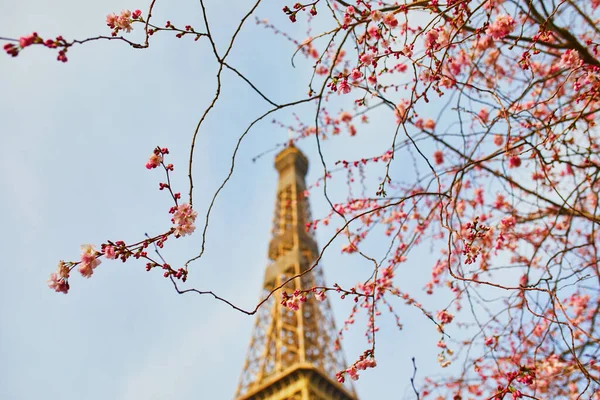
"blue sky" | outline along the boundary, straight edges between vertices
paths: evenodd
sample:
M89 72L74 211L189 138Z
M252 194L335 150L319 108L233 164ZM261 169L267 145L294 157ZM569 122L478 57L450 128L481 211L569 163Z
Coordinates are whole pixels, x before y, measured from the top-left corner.
M174 187L187 194L187 154L193 128L215 91L215 66L207 42L161 34L153 38L149 50L134 50L119 42L97 42L71 48L66 65L55 61L55 53L39 48L28 49L16 58L0 56L0 132L4 145L0 176L0 238L4 255L4 273L0 285L0 398L10 400L47 399L230 399L233 395L243 363L254 320L207 297L178 295L158 272L145 273L143 263L104 261L90 280L73 276L71 292L67 296L51 292L44 283L60 259L77 260L81 243L99 244L108 239L139 240L145 232L155 234L170 226L169 199L156 189L163 177L157 170L147 171L143 166L155 145L168 146L175 166ZM273 152L253 163L251 158L285 140L287 132L266 120L258 124L241 146L234 175L217 202L208 232L206 255L192 266L189 286L212 290L246 308L253 308L259 296L267 254L277 176L272 164ZM243 81L225 72L222 98L199 134L195 161L195 207L202 218L215 191L227 174L234 144L247 125L268 107ZM361 399L410 397L411 357L416 356L421 373L438 374L435 343L439 338L432 324L412 308L401 308L406 330L398 332L391 317L384 320L378 342L378 370L363 373L356 387ZM145 8L145 3L22 0L18 2L0 0L0 36L16 37L36 31L43 37L81 38L110 33L104 22L105 15L126 8ZM250 21L231 54L231 62L276 101L284 102L304 97L310 65L293 70L288 59L295 49L285 40ZM360 137L322 143L327 162L383 153L389 143L375 122ZM338 254L343 242L338 240L324 260L326 278L347 286L368 277L370 264L362 259ZM208 13L218 45L223 47L247 7L246 1L207 1ZM157 2L154 17L156 22L168 20L179 26L190 24L202 31L201 9L196 0ZM164 255L173 266L198 253L201 239L199 232L191 237L169 242ZM265 1L257 12L302 39L303 27L287 23L279 1ZM367 348L360 324L343 342L348 362L353 360ZM429 265L412 264L401 281L420 286L428 278ZM316 145L311 139L299 145L313 163L307 181L314 182L322 171L316 160ZM334 310L339 327L352 304L334 299ZM312 200L314 217L323 216L329 211L317 192ZM340 186L333 186L333 197L343 200L343 178ZM295 120L289 111L276 116L290 125ZM327 231L317 233L321 245L327 240ZM308 105L297 109L300 114L312 111ZM140 39L139 28L131 38Z

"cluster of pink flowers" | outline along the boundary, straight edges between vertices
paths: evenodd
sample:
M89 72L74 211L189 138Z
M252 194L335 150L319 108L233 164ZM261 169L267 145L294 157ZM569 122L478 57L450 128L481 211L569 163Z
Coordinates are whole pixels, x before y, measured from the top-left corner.
M441 321L442 324L447 324L451 323L454 317L453 315L444 310L437 312L437 319Z
M350 85L349 85L347 80L343 79L345 80L341 80L338 85L338 93L341 94L346 94L350 93L351 89Z
M159 265L147 257L146 248L153 243L161 249L171 234L177 237L184 236L192 233L195 229L194 225L197 215L190 204L177 204L182 194L171 192L175 205L168 212L173 215L171 221L176 225L165 233L136 244L128 246L121 240L114 242L110 241L101 245L101 250L97 251L91 244L81 245L81 261L65 263L61 261L57 271L51 274L47 282L48 286L57 292L67 293L69 289L68 279L71 269L77 266L82 276L88 278L92 276L95 268L101 264L99 257L103 256L112 260L120 258L125 263L130 257L137 259L143 258L150 261L147 265L147 271ZM170 152L167 148L156 147L146 166L149 170L162 165L164 156ZM175 270L165 263L162 267L165 271L164 276L168 277L172 276L183 281L187 280L187 271L182 268ZM164 165L167 175L173 170L173 164ZM160 183L160 190L167 188L170 190L170 185L166 183Z
M367 66L373 63L374 59L374 54L370 52L366 52L361 55L360 55L359 59L363 64ZM362 76L362 72L360 75ZM361 72L359 71L358 71L359 73Z
M325 291L320 291L315 293L315 298L316 300L321 302L325 300L326 298Z
M514 216L510 216L502 219L500 223L497 228L498 228L499 232L494 249L499 251L505 247L506 239L506 235L509 230L513 228L516 224L516 220Z
M368 368L375 368L377 365L376 360L374 359L370 350L367 350L359 359L356 363L345 370L341 371L336 374L336 378L338 382L343 383L346 381L344 375L346 374L354 381L358 380L359 376L358 371L361 370L365 370Z
M383 23L390 28L394 28L398 26L400 24L399 23L394 14L390 12L391 13L386 13L383 17Z
M293 7L293 10L291 9L287 6L283 7L283 12L287 14L291 22L296 22L297 18L296 16L298 12L304 10L308 7L309 7L309 11L308 11L311 16L316 16L317 14L316 4L317 2L314 3L306 5L304 5L300 3L295 3Z
M508 160L508 167L511 168L517 168L521 166L521 159L517 156L510 156Z
M293 311L297 311L300 307L300 304L306 302L307 299L305 294L299 290L295 290L291 296L284 292L283 291L281 305Z
M439 34L438 30L434 29L432 29L425 34L425 45L426 49L430 50L436 50L440 47L437 41L439 36Z
M501 146L504 144L504 140L503 136L499 134L495 134L493 138L493 141L496 146Z
M418 118L415 122L415 127L419 129L423 129L432 130L434 129L436 125L434 120L430 118L426 119L428 120L423 120L422 118Z
M378 26L376 25L369 25L368 29L367 27L367 32L369 36L369 38L376 40L380 39L381 37L380 30Z
M156 168L162 163L163 159L161 153L158 149L155 149L154 152L149 158L145 166L146 166L147 169L151 169Z
M354 366L352 366L345 371L351 379L355 381L358 380L359 377L357 368Z
M62 36L58 36L55 40L50 39L44 40L34 31L32 34L19 38L19 44L7 43L3 47L7 54L13 57L17 56L21 50L35 44L39 44L52 49L59 47L64 47L59 52L56 60L63 62L67 62L66 51L67 44Z
M98 258L98 254L92 245L86 244L81 246L82 253L81 254L81 260L78 269L83 277L88 278L92 276L94 270L101 262Z
M362 283L357 284L355 290L360 293L366 296L370 296L374 293L376 300L380 299L387 290L393 293L397 291L393 286L394 271L392 266L387 267L382 269L380 275L375 282L370 281L364 284ZM366 301L361 305L366 308L370 307L369 301Z
M589 308L590 297L588 294L582 295L579 293L573 293L567 301L563 302L570 307L573 315L572 317L574 324L580 324L593 315L593 309ZM575 332L576 337L580 332Z
M484 344L489 347L491 347L493 348L497 346L498 342L498 337L496 336L490 336L485 339Z
M473 222L469 222L464 225L464 233L465 247L462 254L466 256L465 264L473 264L476 260L479 254L483 253L485 249L486 239L491 229L490 227L479 222L479 216L476 216ZM478 245L477 241L482 241L484 246Z
M176 237L185 236L194 232L196 228L194 224L198 213L193 210L190 204L185 203L178 206L171 208L170 213L174 214L172 221L176 226L174 232Z
M55 292L67 294L69 289L68 279L70 271L69 267L62 261L60 261L57 268L56 272L51 273L47 283L50 289L54 290Z
M377 10L373 10L371 13L371 19L373 22L377 22L381 21L383 17L383 13L381 11Z
M408 103L405 99L396 105L394 112L394 113L396 117L396 121L398 124L405 121L407 112Z
M356 9L352 6L348 6L346 9L346 10L343 17L343 24L346 26L352 23L355 12L356 14Z
M350 76L354 81L358 81L363 77L363 73L357 69L355 69L357 68L353 69L350 75Z
M487 109L487 108L483 107L478 113L478 116L481 121L481 122L486 123L489 121L489 113Z
M358 370L365 370L368 368L375 368L377 364L375 359L373 358L369 358L358 361L355 365Z
M19 49L17 46L11 43L8 43L4 45L3 48L7 53L9 55L13 57L15 57L18 55Z
M116 250L114 246L110 245L106 245L103 249L104 254L107 259L116 259L117 257Z
M107 15L106 19L106 23L113 31L113 36L116 36L119 30L123 30L128 33L133 29L132 22L140 19L141 15L141 10L135 10L133 13L129 10L122 10L119 16L113 13Z
M501 40L513 31L515 27L515 22L511 16L507 15L499 15L493 23L488 26L486 33L491 36L495 40Z
M443 164L444 160L444 155L442 151L440 150L438 150L433 153L434 162L436 165L440 165Z
M565 68L574 68L579 67L582 63L582 61L580 57L578 52L576 50L568 49L562 54L561 59L560 65Z

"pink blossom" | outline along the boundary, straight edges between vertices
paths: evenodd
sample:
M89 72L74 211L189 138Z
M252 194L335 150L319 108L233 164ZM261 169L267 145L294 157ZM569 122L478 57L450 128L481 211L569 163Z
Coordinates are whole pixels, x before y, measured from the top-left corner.
M488 49L494 46L494 42L492 38L489 36L481 36L477 41L475 45L475 48L480 51L483 51Z
M460 74L462 69L462 65L467 65L468 61L465 57L465 53L461 51L457 56L449 60L446 64L446 68L450 73L451 74L455 76Z
M580 66L582 62L580 58L579 54L576 50L568 49L562 54L560 63L561 67L568 68L574 68Z
M435 121L429 118L430 119L425 120L424 125L423 125L425 129L432 130L435 128Z
M115 259L117 258L114 246L110 245L104 247L104 254L107 259Z
M128 10L122 10L119 16L112 14L107 15L106 20L107 25L112 29L121 29L129 33L133 29L131 25L132 20L131 19L132 13Z
M132 13L132 18L135 19L139 19L142 13L142 11L138 9L136 10Z
M511 168L516 168L520 166L521 164L521 159L517 156L511 156L508 161L508 167Z
M343 24L347 26L348 25L352 23L352 15L347 13L346 12L343 16Z
M346 372L351 379L355 381L358 380L359 376L355 367L351 367L346 370Z
M148 169L152 169L157 167L161 164L162 160L162 156L158 155L160 154L153 153L149 158L147 163L146 164L146 168Z
M363 73L357 69L353 69L350 75L350 76L354 81L358 81L359 80L363 77Z
M321 302L325 300L326 298L326 296L324 291L320 291L315 293L315 297L317 301L321 301Z
M347 123L348 123L353 119L352 114L346 111L344 111L340 113L339 117L340 121Z
M57 268L56 272L51 273L49 278L47 281L49 288L55 291L67 294L69 289L68 281L70 270L68 266L62 261L60 261Z
M475 203L478 204L483 205L484 203L484 189L482 188L476 188L474 191Z
M319 75L326 75L329 71L329 70L326 66L322 65L321 65L317 67L316 72Z
M346 94L350 93L351 89L350 85L348 84L347 80L343 80L339 82L338 87L338 93L341 94Z
M60 50L57 57L57 60L63 62L67 62L68 60L67 58L64 50Z
M359 361L355 364L356 368L360 370L364 370L368 368L375 368L377 364L374 358L367 358L369 359L364 359Z
M373 61L374 55L371 53L365 53L360 56L360 61L365 64L367 65L372 63Z
M6 43L3 47L7 54L13 57L15 57L18 55L19 51L18 47L11 43Z
M438 165L439 165L443 164L444 160L444 156L442 151L440 150L436 150L433 155L435 164Z
M405 64L400 63L400 64L395 65L393 69L396 71L401 73L406 71L408 68L409 67Z
M293 311L295 311L299 310L299 305L298 303L291 300L287 300L283 305Z
M407 112L405 103L403 102L402 102L397 105L395 110L394 110L396 117L397 124L398 123L402 122L405 120L406 116L406 112Z
M419 79L425 83L430 82L434 80L434 78L430 71L426 69L423 69L419 75Z
M291 296L284 292L283 291L281 304L285 307L291 309L289 310L295 311L299 310L301 304L307 301L305 294L296 289Z
M379 29L377 25L370 25L368 29L367 28L367 32L371 38L376 40L380 38Z
M489 119L489 114L488 110L484 107L479 111L478 116L483 123L487 123Z
M447 76L442 76L442 78L438 81L440 82L440 86L447 88L452 88L455 84L455 80Z
M510 216L503 218L500 223L500 227L502 230L506 230L515 226L516 224L516 218L513 216Z
M67 294L69 289L69 285L67 280L59 277L54 271L53 273L51 273L49 278L47 281L48 287L56 292L61 293Z
M195 231L195 227L194 223L197 216L197 214L188 203L184 203L175 208L173 212L174 216L173 215L172 222L176 225L174 233L178 237L185 236L194 232Z
M438 48L437 40L439 35L438 31L434 29L428 31L425 36L425 48L430 49L434 50Z
M441 311L437 313L437 317L441 322L442 324L446 324L451 323L454 317L452 314L450 314L444 310Z
M38 38L37 33L33 33L27 36L21 37L19 39L19 44L21 48L25 48L25 47L29 46L38 40Z
M383 17L383 23L389 27L389 28L393 28L398 26L398 22L394 14L390 12L391 13L386 13Z
M491 36L495 40L501 40L514 30L515 26L515 22L510 15L499 15L493 23L487 28L486 33Z
M496 209L500 209L501 208L506 204L504 196L501 194L497 194L494 204L494 206Z
M500 146L502 146L504 142L504 139L502 135L496 134L493 139L495 145Z
M88 244L86 244L81 246L81 260L78 269L82 276L89 278L93 274L93 270L102 262L97 258L97 253L93 246Z
M375 10L371 12L371 17L372 21L377 22L381 21L383 17L383 13L382 15L381 11Z
M112 29L114 29L116 27L118 19L118 17L116 14L112 13L106 16L106 24Z

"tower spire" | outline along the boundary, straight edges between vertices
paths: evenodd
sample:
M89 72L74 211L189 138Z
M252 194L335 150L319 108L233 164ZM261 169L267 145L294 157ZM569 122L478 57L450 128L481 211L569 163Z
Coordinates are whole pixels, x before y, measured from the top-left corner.
M240 379L236 394L236 400L289 400L335 399L342 400L356 400L352 387L343 386L335 381L335 374L346 366L335 338L336 333L333 317L328 300L317 301L314 295L309 295L296 312L285 307L280 303L281 292L277 292L259 309L245 364ZM279 174L273 230L268 252L270 261L265 271L262 298L292 277L300 275L311 267L319 254L318 247L314 237L306 231L306 223L311 220L309 208L305 194L306 188L305 179L308 169L308 159L291 143L275 157L275 166ZM317 268L288 283L283 289L290 294L298 289L308 289L325 285L321 269Z

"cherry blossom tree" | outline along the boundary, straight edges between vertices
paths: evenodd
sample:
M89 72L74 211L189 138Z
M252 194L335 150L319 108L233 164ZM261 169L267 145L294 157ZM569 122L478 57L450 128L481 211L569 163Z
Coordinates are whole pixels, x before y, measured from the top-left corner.
M347 288L336 285L288 293L280 288L271 293L294 311L308 297L339 296L356 301L343 329L353 328L355 315L366 314L369 348L337 376L340 381L359 378L360 371L376 367L377 354L375 344L379 321L389 315L400 320L396 298L423 313L439 333L439 364L453 367L443 378L427 379L422 387L414 387L417 398L525 399L600 398L600 283L599 242L600 143L597 124L600 107L600 1L464 0L420 0L405 2L321 0L286 5L282 11L292 23L307 24L307 38L292 37L289 26L275 26L255 13L261 0L252 5L225 47L215 44L204 0L200 0L204 26L198 29L182 22L158 21L153 16L154 0L143 9L109 14L106 18L107 31L99 36L77 39L44 37L40 32L17 38L2 38L7 56L25 57L32 47L47 47L62 63L77 55L77 47L92 41L121 41L136 49L148 48L157 34L186 40L208 41L218 65L216 93L191 134L188 189L184 195L171 185L171 174L176 173L167 148L155 147L145 166L163 172L159 189L172 197L172 224L159 234L130 243L109 240L96 246L82 245L81 260L60 263L47 284L57 292L67 293L80 276L90 278L103 260L143 259L147 271L160 270L179 293L208 294L244 313L254 314L266 299L248 311L213 293L184 286L194 262L203 256L211 208L234 171L236 152L232 157L231 171L215 195L202 223L202 250L182 266L171 266L148 249L167 247L167 241L195 233L197 213L193 208L194 180L192 173L196 138L213 106L219 102L222 74L228 70L242 79L272 107L240 133L238 145L259 120L276 117L278 111L309 104L314 110L310 118L300 118L291 125L277 119L273 122L291 132L291 142L315 141L319 149L321 177L305 194L325 196L331 211L306 225L310 231L332 224L337 230L321 252L335 251L330 245L338 236L347 240L341 251L372 262L372 278ZM305 97L277 104L228 61L235 41L254 22L290 41L291 59L303 58L312 71ZM373 119L385 124L388 146L379 153L327 165L320 143L340 137L372 134ZM424 267L431 270L431 278L424 288L403 287L401 275L418 264L413 255L420 248L433 248L438 260ZM370 254L366 242L373 237L386 243L387 253L381 261ZM451 299L431 310L421 305L421 297L444 294ZM336 201L329 188L338 181L348 188L344 201ZM395 177L391 167L399 160L410 160L413 169ZM130 39L131 31L143 31L141 42Z

